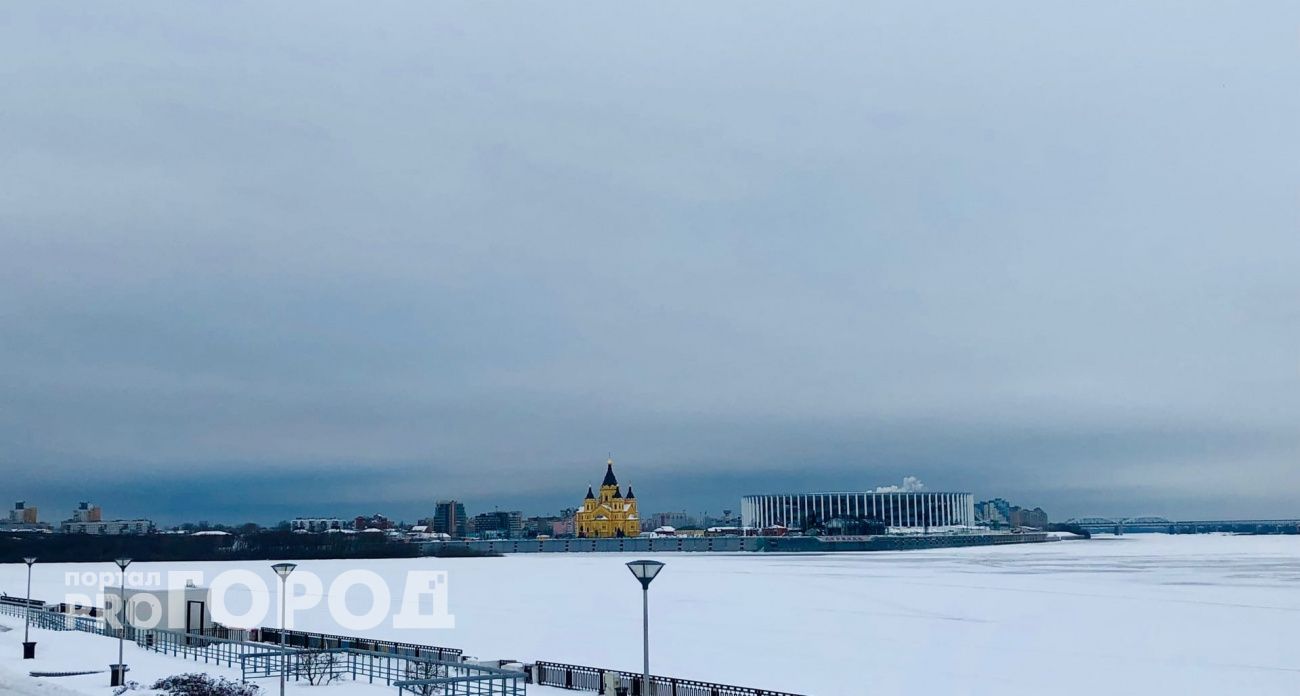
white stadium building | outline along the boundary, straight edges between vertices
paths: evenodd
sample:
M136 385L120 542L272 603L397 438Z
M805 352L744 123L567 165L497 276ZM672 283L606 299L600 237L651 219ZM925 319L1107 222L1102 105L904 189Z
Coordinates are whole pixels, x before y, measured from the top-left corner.
M835 492L828 493L768 494L743 496L741 507L742 524L745 528L760 529L775 527L802 529L814 522L824 522L836 519L861 519L882 521L887 527L914 528L974 525L974 498L972 493L950 492Z

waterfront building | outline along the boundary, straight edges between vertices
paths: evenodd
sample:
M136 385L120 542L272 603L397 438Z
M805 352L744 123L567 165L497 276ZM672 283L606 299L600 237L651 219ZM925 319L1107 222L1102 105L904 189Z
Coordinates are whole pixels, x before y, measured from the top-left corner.
M582 508L575 515L576 536L596 538L623 537L634 537L639 535L641 530L636 498L630 485L626 495L622 494L617 480L612 469L613 463L612 458L607 461L607 470L597 496L589 486Z
M463 503L453 500L441 500L436 503L435 513L432 523L434 533L445 534L453 538L462 538L467 535L468 527L468 520Z
M563 521L561 517L553 516L535 516L522 519L522 536L525 538L535 538L539 536L552 536L555 523ZM569 518L569 524L572 525L572 513Z
M549 534L554 537L560 538L567 537L572 537L576 535L576 523L575 525L576 509L572 514L558 519L552 522Z
M704 513L698 525L703 528L720 527L739 527L741 523L740 516L731 510L723 510L722 515L717 517Z
M662 512L654 513L648 517L648 527L655 529L662 527L671 527L678 529L699 526L697 520L684 511L678 512Z
M469 520L468 529L476 538L485 538L513 539L523 537L523 526L522 513L518 511L495 511L478 514Z
M972 494L959 492L892 492L852 492L749 495L742 499L741 514L743 527L750 529L765 529L777 527L800 530L822 526L834 520L873 520L893 528L919 528L972 525L974 521L974 502Z
M975 519L977 523L984 523L993 527L997 527L1010 524L1011 520L1012 505L1004 499L1000 498L978 502L975 506Z
M1044 528L1048 525L1049 521L1047 513L1040 508L1037 507L1032 510L1018 507L1013 507L1010 517L1010 524L1014 527Z

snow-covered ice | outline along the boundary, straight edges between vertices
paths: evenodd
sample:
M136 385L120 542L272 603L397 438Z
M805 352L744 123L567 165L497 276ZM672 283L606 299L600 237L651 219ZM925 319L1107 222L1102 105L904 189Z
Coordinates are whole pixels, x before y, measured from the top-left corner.
M1043 544L908 552L818 555L724 554L659 554L667 567L650 589L652 670L660 674L810 694L917 693L1001 694L1009 693L1300 694L1300 658L1293 647L1300 638L1300 537L1262 537L1133 535ZM300 569L318 573L328 586L335 575L356 567L372 569L391 581L395 610L406 569L444 569L450 572L449 608L457 620L455 629L412 631L382 625L364 633L398 640L458 647L480 658L538 659L640 671L640 589L623 564L633 557L610 554L557 554L468 559L321 560L300 562ZM33 595L57 601L65 594L64 572L113 570L110 564L36 565ZM252 569L275 588L269 562L136 564L133 571ZM19 630L0 634L0 669L16 670L22 620L0 617ZM353 633L336 625L323 603L299 616L298 629ZM0 565L0 590L21 595L25 566ZM348 605L364 610L369 597L360 589L348 593ZM103 655L84 653L90 668L104 668L111 648ZM43 653L63 634L40 631ZM190 671L194 664L161 657L176 665L172 672ZM83 640L111 644L109 639L81 635ZM232 592L230 603L249 602Z

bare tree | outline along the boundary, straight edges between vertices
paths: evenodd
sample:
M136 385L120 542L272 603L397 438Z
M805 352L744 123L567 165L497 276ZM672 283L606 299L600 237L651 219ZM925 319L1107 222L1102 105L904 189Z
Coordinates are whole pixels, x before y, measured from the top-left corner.
M416 681L425 680L448 676L447 666L431 662L416 660L407 660L405 669L406 679L410 681ZM410 686L406 688L419 696L443 696L446 692L444 686L429 684Z
M324 651L304 651L295 654L293 670L296 675L305 680L311 685L319 685L332 683L339 680L343 673L343 661L336 652Z

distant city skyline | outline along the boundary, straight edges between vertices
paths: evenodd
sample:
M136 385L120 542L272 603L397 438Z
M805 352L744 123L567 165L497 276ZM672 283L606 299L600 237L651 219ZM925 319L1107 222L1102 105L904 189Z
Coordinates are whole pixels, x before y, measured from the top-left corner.
M285 496L275 492L272 498L252 507L237 500L219 498L209 503L207 514L199 514L183 500L159 500L147 494L140 496L128 495L107 506L99 499L92 500L114 518L147 518L165 526L204 522L214 524L233 525L250 522L268 526L296 518L331 517L348 520L361 515L381 514L393 521L415 524L418 519L434 517L437 503L447 498L463 504L469 515L495 511L521 511L525 517L553 516L581 502L581 495L575 500L562 494L479 498L439 495L426 504L410 503L372 509L349 499L299 507L286 504L275 508L275 501ZM1083 509L1067 504L1057 507L1038 500L976 493L975 498L980 501L1003 498L1013 505L1029 508L1043 507L1056 523L1070 518L1091 516L1123 518L1153 515L1179 519L1287 519L1295 516L1279 512L1270 515L1248 510L1233 514L1215 513L1222 508L1206 505L1201 514L1169 515L1158 510ZM730 503L723 501L711 506L705 498L683 496L683 500L697 500L697 505L664 503L643 508L645 519L661 513L683 513L692 517L721 517L726 509L738 516L741 505L740 497ZM72 517L77 503L61 506L44 503L38 505L29 498L25 501L29 508L40 508L40 522L55 524ZM791 475L788 488L775 488L761 493L813 492L815 488L807 485L808 477ZM840 491L898 488L896 483L882 486L836 487ZM637 485L651 491L659 488L652 483ZM924 491L941 491L940 487L925 486ZM644 501L647 494L637 493Z
M829 2L812 13L761 0L740 6L411 4L381 12L368 5L280 5L253 20L223 4L92 7L55 3L14 3L0 26L0 62L8 66L0 143L0 463L6 490L52 515L90 498L115 517L272 521L310 514L428 515L439 497L536 513L576 506L610 450L646 509L722 510L755 492L870 489L916 475L930 487L1044 507L1053 517L1155 514L1172 518L1291 517L1300 512L1300 237L1296 236L1300 106L1296 5L1124 5Z

